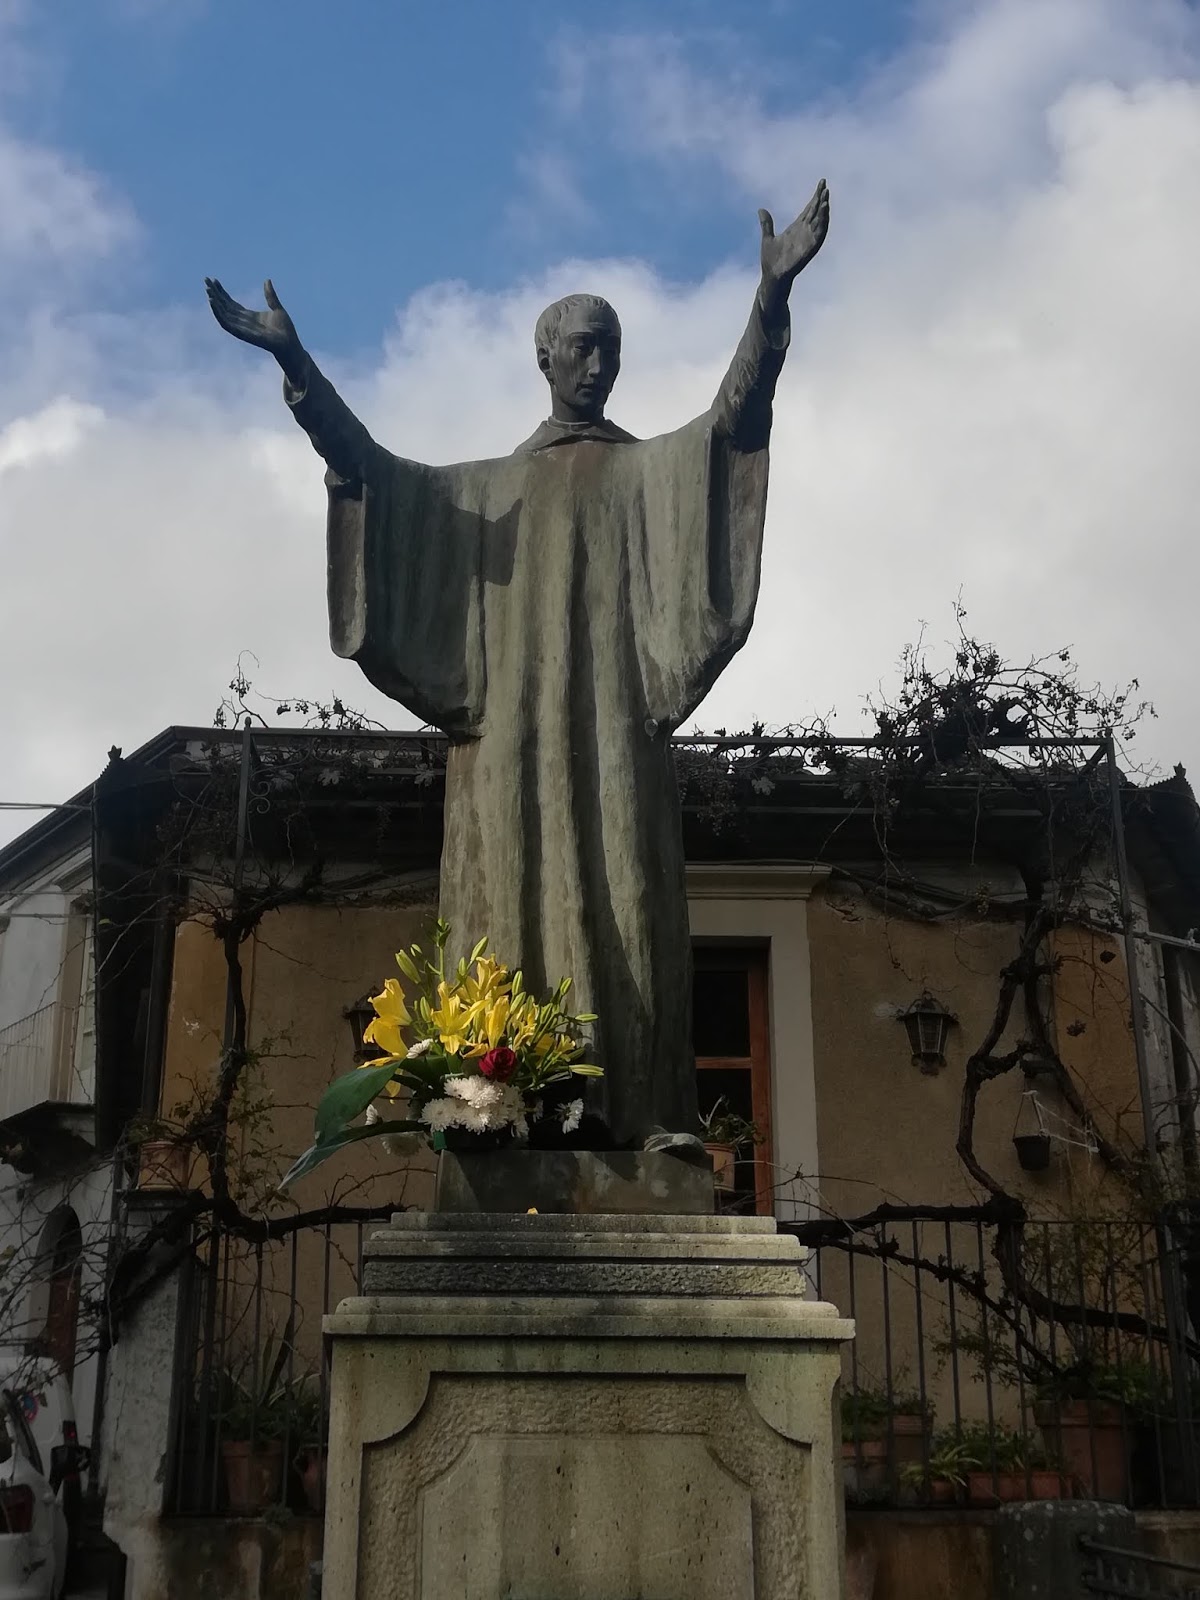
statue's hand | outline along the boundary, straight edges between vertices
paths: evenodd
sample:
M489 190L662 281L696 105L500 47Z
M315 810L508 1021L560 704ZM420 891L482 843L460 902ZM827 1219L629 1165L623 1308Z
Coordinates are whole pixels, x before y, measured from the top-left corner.
M788 289L795 278L819 251L826 237L829 221L829 193L826 183L822 178L807 206L782 234L775 236L773 221L769 212L761 209L758 214L762 232L761 259L763 278L770 283Z
M214 316L223 329L240 340L270 352L286 371L295 367L302 348L293 322L281 303L269 278L263 286L268 310L259 312L244 307L231 298L217 279L205 279L206 292Z

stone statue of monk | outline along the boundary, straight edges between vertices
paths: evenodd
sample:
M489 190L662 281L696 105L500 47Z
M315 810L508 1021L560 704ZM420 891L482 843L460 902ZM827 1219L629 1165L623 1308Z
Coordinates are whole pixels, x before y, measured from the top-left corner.
M571 295L544 310L535 329L536 356L551 390L551 415L508 457L436 467L407 460L379 445L318 370L268 280L265 311L246 310L213 279L205 283L213 313L229 334L273 353L284 374L284 399L328 466L328 599L333 650L357 661L373 685L449 735L439 904L460 951L484 935L536 992L570 974L574 1009L597 1013L593 1112L618 1147L639 1147L655 1132L698 1133L695 1069L690 1034L690 955L680 808L670 742L749 634L758 592L774 388L789 344L788 293L828 233L829 197L824 181L799 217L777 236L769 213L760 211L762 275L748 325L715 400L701 416L675 431L639 441L603 414L620 367L621 331L615 311L597 295Z

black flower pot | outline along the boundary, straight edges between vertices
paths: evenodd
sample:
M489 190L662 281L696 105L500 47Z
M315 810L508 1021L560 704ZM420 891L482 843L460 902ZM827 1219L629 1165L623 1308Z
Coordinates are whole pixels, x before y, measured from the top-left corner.
M460 1128L451 1128L441 1132L442 1148L455 1153L465 1153L494 1150L513 1146L515 1141L510 1128L495 1129L482 1132L473 1132Z
M1051 1152L1051 1140L1048 1134L1039 1134L1014 1135L1013 1141L1021 1169L1028 1171L1044 1171L1049 1167Z

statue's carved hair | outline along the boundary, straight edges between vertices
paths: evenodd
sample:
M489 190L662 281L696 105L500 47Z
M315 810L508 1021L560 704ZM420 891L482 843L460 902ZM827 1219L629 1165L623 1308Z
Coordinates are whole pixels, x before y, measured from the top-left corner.
M602 297L589 294L573 294L556 301L545 309L538 318L535 329L535 348L538 353L551 347L564 316L570 311L577 310L606 313L611 319L619 339L621 334L620 322L613 307Z

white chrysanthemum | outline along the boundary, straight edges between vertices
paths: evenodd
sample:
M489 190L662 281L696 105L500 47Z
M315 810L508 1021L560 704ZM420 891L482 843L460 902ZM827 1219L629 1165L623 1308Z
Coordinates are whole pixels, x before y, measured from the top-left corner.
M413 1059L424 1055L432 1046L434 1041L431 1037L416 1042L407 1048L405 1059Z
M433 1132L438 1132L459 1124L459 1118L464 1109L462 1102L449 1098L438 1098L428 1102L422 1110L420 1118Z
M504 1086L495 1083L480 1075L463 1075L446 1079L443 1086L446 1094L480 1109L495 1107L503 1104Z
M494 1125L490 1118L489 1112L469 1104L457 1102L457 1125L471 1132L484 1132Z
M583 1099L578 1099L564 1105L561 1110L563 1132L569 1133L575 1131L580 1125L583 1109Z

